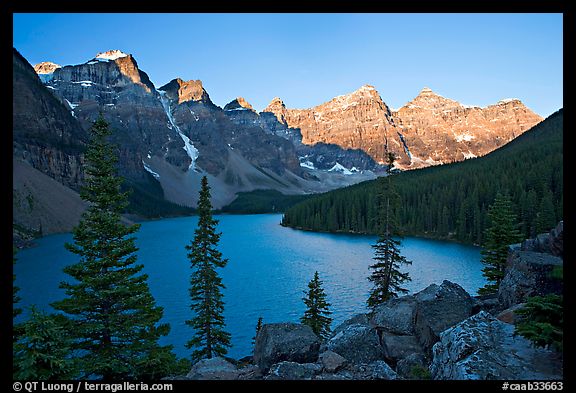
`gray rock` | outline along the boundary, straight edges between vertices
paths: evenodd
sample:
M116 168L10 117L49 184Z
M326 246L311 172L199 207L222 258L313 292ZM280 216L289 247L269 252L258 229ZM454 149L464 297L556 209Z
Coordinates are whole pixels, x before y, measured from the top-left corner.
M332 334L331 337L333 337L344 330L349 326L357 324L369 326L370 320L367 314L357 314L352 317L346 320L332 330Z
M322 366L324 371L328 373L333 373L338 371L347 365L348 361L340 355L332 351L327 350L319 355L319 361Z
M358 324L353 324L348 326L343 330L339 332L329 340L326 344L327 349L332 351L342 356L352 363L369 363L373 361L383 359L383 354L376 329L366 325Z
M441 333L440 341L434 345L432 352L433 358L430 368L433 379L460 380L504 380L508 379L523 380L539 380L562 379L562 363L557 354L551 351L532 347L531 342L520 336L514 336L514 326L498 320L486 312L482 311Z
M556 256L563 257L563 221L560 221L556 227L550 231L550 239L549 246L551 254Z
M320 343L320 339L315 335L309 326L295 323L277 323L273 324L264 324L256 337L254 351L254 361L265 373L273 364L285 361L303 363L314 362L318 359Z
M313 363L308 363L302 364L294 362L285 361L272 365L268 374L263 379L270 380L311 380L315 375L319 374L322 368L321 365Z
M399 379L397 374L385 361L381 360L377 360L366 365L359 365L354 373L354 379L365 380L394 380Z
M415 332L425 352L431 351L432 346L439 340L439 334L447 328L453 326L471 315L475 303L469 294L459 285L446 280L440 285L433 284L418 293L414 295L417 302L417 307L415 321Z
M416 299L412 296L404 296L398 298L392 299L376 307L371 323L379 329L382 329L394 334L403 335L414 335L414 329L416 306Z
M563 290L563 285L562 281L551 276L552 271L557 267L563 266L563 260L556 256L549 254L531 251L525 251L519 250L509 254L507 264L506 272L498 291L498 298L503 307L507 308L519 303L525 302L529 296L540 296L553 293L561 294Z
M187 378L195 380L235 380L239 378L240 373L234 365L221 357L213 357L215 358L201 360L193 365L190 372L187 374Z
M421 370L428 370L428 367L426 363L426 359L423 354L416 353L412 353L398 362L396 366L396 371L398 375L406 379L423 379L414 372L418 369Z
M496 315L496 318L501 321L510 324L515 324L518 318L518 316L516 313L517 310L523 307L526 303L521 303L512 306L502 311Z
M393 364L411 354L419 354L423 355L423 351L416 336L412 335L396 335L384 332L381 337L384 355L386 360L392 362Z

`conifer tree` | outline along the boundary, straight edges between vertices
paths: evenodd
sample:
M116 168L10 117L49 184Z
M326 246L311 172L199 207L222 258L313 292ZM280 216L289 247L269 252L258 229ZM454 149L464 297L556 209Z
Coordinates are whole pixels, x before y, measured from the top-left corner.
M13 378L17 380L49 380L70 379L76 377L76 372L73 361L70 357L71 351L71 343L66 330L57 315L48 315L38 310L32 305L30 319L22 324L22 334L15 346L14 355L14 371Z
M139 225L125 225L121 220L121 213L127 205L127 193L119 192L123 179L117 176L115 167L117 160L113 146L107 140L111 132L102 115L91 126L91 140L85 153L85 182L81 189L80 197L90 205L83 214L80 222L73 230L73 243L67 243L64 247L81 258L78 262L64 268L64 272L71 276L75 281L60 283L68 297L53 304L54 308L70 316L70 334L73 341L72 348L76 351L81 377L101 378L105 380L130 379L154 379L168 375L176 360L171 351L171 346L160 346L157 339L168 334L170 325L159 323L164 309L156 305L148 287L146 274L141 273L143 265L137 264L135 239L132 235L139 229Z
M485 232L485 242L481 253L482 257L481 260L485 266L482 270L484 275L488 281L486 285L478 290L479 295L487 295L497 292L501 281L504 277L505 267L508 254L508 246L521 241L521 236L519 232L516 228L517 219L513 211L512 202L508 196L498 193L495 198L494 202L488 210L488 217L490 225Z
M373 287L368 298L367 303L368 307L374 310L376 306L394 297L397 297L399 293L406 293L409 291L401 286L403 283L411 280L407 272L404 273L400 271L401 266L412 264L400 252L401 241L398 233L393 234L397 227L395 213L395 207L398 203L398 195L393 186L391 169L395 159L394 154L389 152L387 155L387 163L388 163L386 179L380 178L379 209L380 233L376 244L372 245L375 250L375 255L373 259L377 262L370 266L373 271L368 279L373 283ZM395 234L396 239L392 238Z
M322 287L322 282L319 278L318 272L316 271L312 280L308 284L308 292L304 291L306 296L302 299L307 307L306 311L301 319L302 323L311 327L314 333L321 338L326 339L329 337L331 331L330 326L333 320L328 315L332 314L329 310L330 303L326 302L326 295Z
M252 343L253 347L255 345L255 341L258 334L262 327L263 323L263 318L261 315L258 319L256 327L255 335L252 339Z
M223 313L224 309L223 295L221 291L225 287L215 268L224 268L229 260L222 258L222 254L217 248L221 234L215 230L219 220L213 219L210 197L210 189L206 175L201 179L201 188L197 205L198 223L192 243L186 246L187 255L191 263L192 271L190 282L191 309L195 314L193 318L185 322L195 330L193 338L186 343L187 348L196 348L192 354L192 361L196 362L202 359L225 355L230 344L231 335L224 330L225 324Z

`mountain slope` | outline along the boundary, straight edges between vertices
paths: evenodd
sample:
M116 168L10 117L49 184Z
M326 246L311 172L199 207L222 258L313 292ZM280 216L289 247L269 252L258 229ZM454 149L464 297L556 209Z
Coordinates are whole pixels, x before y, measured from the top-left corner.
M398 215L406 234L421 236L452 239L480 244L487 221L486 213L497 192L507 193L511 195L523 234L530 237L549 229L563 217L563 110L560 110L509 143L483 157L447 165L426 168L399 173L393 177L402 201ZM283 220L283 225L311 230L378 233L375 219L377 211L376 196L378 181L369 181L357 185L315 196L287 210Z

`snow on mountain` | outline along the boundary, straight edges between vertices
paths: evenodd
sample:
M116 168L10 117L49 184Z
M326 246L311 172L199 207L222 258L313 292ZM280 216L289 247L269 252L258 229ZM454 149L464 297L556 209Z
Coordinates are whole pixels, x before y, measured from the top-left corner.
M327 171L332 172L339 172L346 175L351 175L354 173L337 162L332 168Z
M95 58L100 60L115 60L119 58L128 56L128 54L124 53L119 50L109 50L109 51L98 53Z

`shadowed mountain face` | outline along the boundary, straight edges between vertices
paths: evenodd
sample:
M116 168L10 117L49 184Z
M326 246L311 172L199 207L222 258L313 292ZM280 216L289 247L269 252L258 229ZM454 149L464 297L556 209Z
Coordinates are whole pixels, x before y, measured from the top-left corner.
M330 171L322 164L313 169L302 164L302 157L308 154L308 147L277 134L272 129L287 131L287 127L272 116L263 121L241 97L225 110L213 104L201 81L187 81L177 78L157 89L132 56L116 50L101 53L82 64L62 66L45 61L34 68L14 49L13 95L14 111L14 160L33 167L37 172L25 169L14 172L20 204L13 207L18 213L18 226L35 232L41 227L44 234L54 231L69 230L83 207L76 193L70 194L55 185L59 183L77 192L83 180L83 154L91 125L101 112L112 130L111 142L117 145L119 174L126 179L125 184L135 189L140 201L154 197L144 203L151 205L159 198L185 206L195 206L201 177L207 175L213 190L213 207L219 208L231 202L238 192L266 189L276 190L286 194L301 194L321 192L374 178L373 172ZM35 197L33 189L51 189L56 201L75 198L76 209L65 224L55 222L54 218L65 211L46 211L48 205L66 207L58 203L37 203L35 212L29 211L23 202ZM355 164L345 158L358 156L359 152L348 153L339 147L333 146L314 158L336 165L336 158L346 164ZM239 108L253 114L258 121L242 120ZM358 169L375 169L375 162L364 159L365 166L355 163ZM58 183L47 182L41 175L50 177Z
M339 96L321 105L308 109L288 109L279 98L275 98L264 111L275 115L279 122L285 123L290 129L297 129L302 136L302 142L311 145L319 142L330 143L344 147L362 149L378 162L383 162L386 147L397 155L398 160L394 165L402 169L410 169L458 161L484 155L513 139L542 120L540 116L528 109L518 99L506 99L485 108L465 106L453 100L445 98L425 87L416 98L396 111L391 111L371 85L365 85L350 94Z

